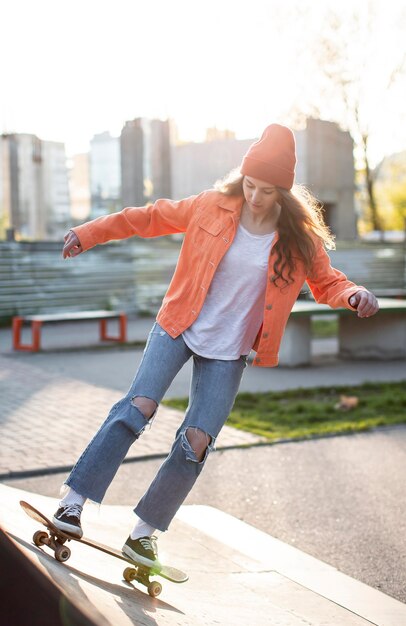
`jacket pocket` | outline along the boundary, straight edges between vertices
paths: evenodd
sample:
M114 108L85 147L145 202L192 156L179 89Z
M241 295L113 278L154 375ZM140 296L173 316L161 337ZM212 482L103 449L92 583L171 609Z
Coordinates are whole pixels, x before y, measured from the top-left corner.
M221 220L214 218L210 215L202 215L199 219L196 224L193 240L196 246L203 246L209 244L213 239L213 238L218 236L223 229L223 224Z

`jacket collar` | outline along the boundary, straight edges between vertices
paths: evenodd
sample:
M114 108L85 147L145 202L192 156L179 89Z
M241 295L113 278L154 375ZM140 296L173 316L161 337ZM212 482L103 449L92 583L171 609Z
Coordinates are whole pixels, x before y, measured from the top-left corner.
M240 214L241 212L244 201L244 196L228 196L220 193L220 197L217 203L220 207L233 212Z

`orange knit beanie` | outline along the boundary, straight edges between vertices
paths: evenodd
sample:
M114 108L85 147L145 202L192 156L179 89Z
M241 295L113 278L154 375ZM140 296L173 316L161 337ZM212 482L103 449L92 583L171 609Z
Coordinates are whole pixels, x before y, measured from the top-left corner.
M251 145L244 157L242 163L240 170L241 174L251 176L259 180L267 182L285 189L291 189L294 181L296 160L295 147L295 139L293 133L288 127L277 124L271 124L264 131L260 139Z

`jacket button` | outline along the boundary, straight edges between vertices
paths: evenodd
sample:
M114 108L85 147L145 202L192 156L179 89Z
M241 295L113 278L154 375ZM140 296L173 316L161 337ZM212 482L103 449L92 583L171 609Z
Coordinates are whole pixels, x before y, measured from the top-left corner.
M272 304L267 304L266 307L267 310L271 310L272 308Z
M262 336L265 338L266 338L270 335L269 334L268 332L264 332Z
M255 362L259 363L261 360L259 357L256 357L255 360Z

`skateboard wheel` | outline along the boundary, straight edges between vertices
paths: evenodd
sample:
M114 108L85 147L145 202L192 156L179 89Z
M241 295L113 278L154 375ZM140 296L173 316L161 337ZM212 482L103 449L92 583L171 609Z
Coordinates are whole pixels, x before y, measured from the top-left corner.
M128 567L124 569L123 576L123 577L126 582L131 582L136 579L136 571L134 568Z
M40 546L45 544L47 539L48 539L48 534L44 531L36 531L33 536L33 541L36 546Z
M162 585L157 581L152 581L148 586L147 590L148 590L149 595L152 597L156 597L161 593L162 589Z
M69 548L63 545L58 545L55 549L55 559L61 562L68 560L71 554L71 552Z

